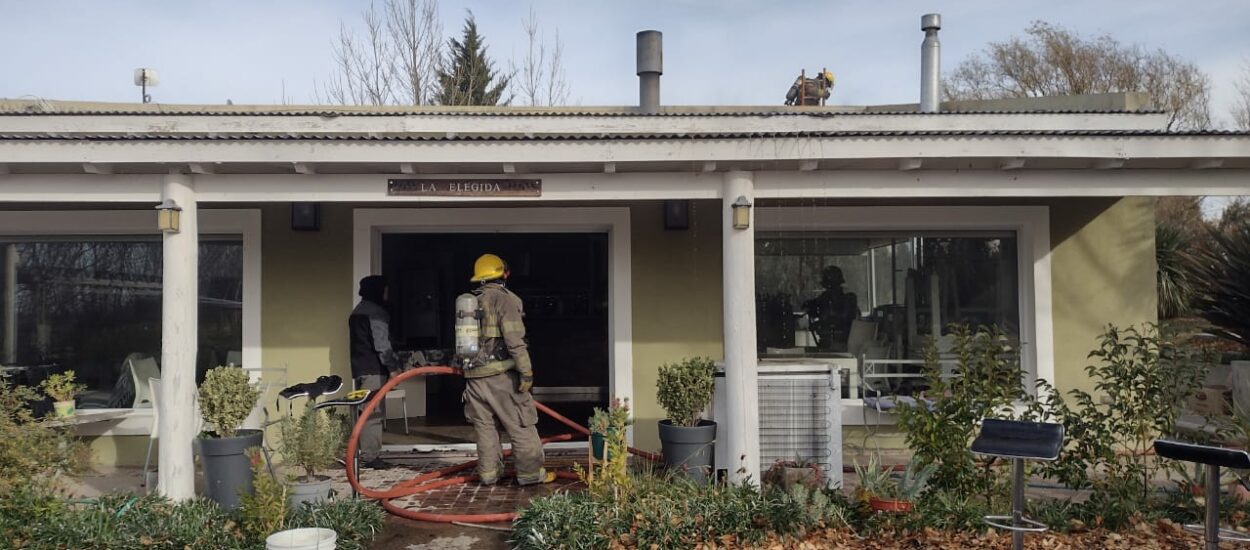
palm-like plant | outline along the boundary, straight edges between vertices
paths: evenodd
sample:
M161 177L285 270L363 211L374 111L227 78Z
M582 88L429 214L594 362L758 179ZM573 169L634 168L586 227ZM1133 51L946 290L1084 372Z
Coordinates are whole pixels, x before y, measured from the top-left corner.
M1195 261L1188 251L1192 248L1192 241L1180 227L1167 223L1160 223L1156 228L1156 253L1157 273L1158 315L1162 320L1183 316L1191 311L1193 302L1198 290L1192 275Z
M1212 334L1250 348L1250 220L1244 220L1220 232L1211 232L1212 245L1200 254L1200 261L1196 262L1195 271L1201 283L1201 292L1198 303L1201 316L1213 325Z

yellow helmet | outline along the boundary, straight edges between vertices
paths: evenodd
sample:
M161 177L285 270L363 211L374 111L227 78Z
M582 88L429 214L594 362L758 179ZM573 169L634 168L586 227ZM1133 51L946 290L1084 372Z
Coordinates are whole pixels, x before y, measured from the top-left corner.
M471 282L480 282L493 280L503 278L507 272L506 265L502 259L496 255L492 254L484 254L477 259L474 265L474 275L471 279Z
M826 69L822 75L831 87L834 84L835 80L833 73Z

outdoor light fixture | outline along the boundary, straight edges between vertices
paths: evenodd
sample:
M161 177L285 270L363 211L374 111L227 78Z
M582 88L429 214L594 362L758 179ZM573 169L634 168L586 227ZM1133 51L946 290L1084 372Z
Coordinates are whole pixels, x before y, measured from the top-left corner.
M181 208L173 199L165 199L162 203L154 208L158 211L158 228L164 233L178 233L180 228L180 216Z
M748 229L750 226L750 210L753 205L745 196L739 196L732 205L733 215L733 229Z

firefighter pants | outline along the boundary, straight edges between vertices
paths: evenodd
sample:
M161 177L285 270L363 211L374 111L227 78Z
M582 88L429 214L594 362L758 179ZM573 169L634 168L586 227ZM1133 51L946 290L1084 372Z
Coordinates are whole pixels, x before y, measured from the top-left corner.
M544 457L542 446L536 429L537 411L530 393L517 391L519 376L514 370L481 378L467 378L464 396L466 417L475 427L478 459L478 473L483 483L490 484L497 481L502 472L502 450L498 429L501 425L507 433L512 445L518 484L540 483L547 474L543 469Z
M385 414L385 398L375 409L363 426L359 440L359 454L362 462L368 462L379 457L382 445L383 421ZM383 375L368 375L356 377L356 389L369 389L376 393L386 381L387 377Z

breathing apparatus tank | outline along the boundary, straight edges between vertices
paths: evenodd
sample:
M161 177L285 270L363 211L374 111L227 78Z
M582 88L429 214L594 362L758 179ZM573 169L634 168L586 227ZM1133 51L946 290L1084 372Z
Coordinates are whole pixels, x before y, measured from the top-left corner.
M460 363L466 364L476 358L480 349L481 319L481 314L477 297L470 293L465 293L458 296L455 302L455 335L456 357Z

